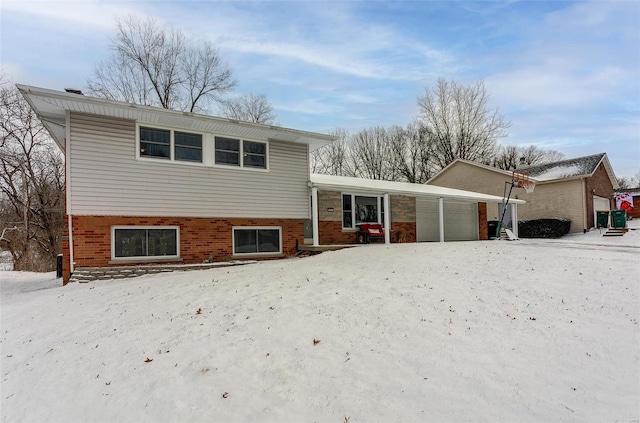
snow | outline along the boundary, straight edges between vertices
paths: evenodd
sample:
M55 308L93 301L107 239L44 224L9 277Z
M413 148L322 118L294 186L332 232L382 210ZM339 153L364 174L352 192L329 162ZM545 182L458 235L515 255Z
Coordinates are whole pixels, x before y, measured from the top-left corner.
M4 271L13 270L12 258L10 253L7 251L1 251L0 249L0 271Z
M153 275L133 279L61 286L54 274L0 272L1 337L1 421L332 421L339 422L446 421L577 421L636 421L640 416L640 296L639 275L640 229L619 238L605 238L597 231L550 240L497 241L375 245L324 253L311 257L254 263L244 266Z
M535 175L534 178L537 181L547 181L576 175L582 173L582 166L575 164L569 164L565 165L559 165L551 168L541 173Z

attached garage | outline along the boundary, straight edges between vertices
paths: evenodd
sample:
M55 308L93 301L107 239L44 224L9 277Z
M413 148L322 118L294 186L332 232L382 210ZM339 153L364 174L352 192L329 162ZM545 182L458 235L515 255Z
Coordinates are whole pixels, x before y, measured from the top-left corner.
M594 195L593 198L593 206L594 218L594 222L597 222L597 212L600 211L610 211L611 207L610 206L610 200L606 198Z
M459 241L478 240L478 214L477 203L473 203L445 200L443 206L444 241ZM439 227L439 223L438 200L416 198L416 229L418 242L436 242L440 240Z
M370 209L375 213L367 214L372 220L359 220L381 224L385 235L384 242L390 244L394 238L397 242L454 241L464 241L488 239L487 205L503 203L503 197L430 185L365 179L340 176L311 174L309 184L311 199L311 215L313 242L312 247L320 246L321 235L325 246L354 243L358 220L352 218L358 210L358 200L367 197L375 199L375 207L362 203L363 209ZM513 215L517 218L517 206L526 202L512 198L509 202ZM517 237L517 223L513 229Z

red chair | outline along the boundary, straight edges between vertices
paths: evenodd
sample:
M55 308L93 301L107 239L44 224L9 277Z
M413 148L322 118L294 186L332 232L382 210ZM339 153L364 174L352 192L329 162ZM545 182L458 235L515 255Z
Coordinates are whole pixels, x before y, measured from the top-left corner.
M369 243L373 240L378 239L384 241L385 237L385 233L383 228L381 224L373 223L364 223L359 225L359 229L356 233L358 243Z

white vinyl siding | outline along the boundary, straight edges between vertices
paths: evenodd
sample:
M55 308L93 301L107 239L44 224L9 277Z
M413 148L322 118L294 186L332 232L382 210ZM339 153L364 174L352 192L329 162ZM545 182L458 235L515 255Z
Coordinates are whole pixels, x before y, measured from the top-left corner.
M166 216L200 217L281 218L303 219L309 217L308 190L308 154L306 145L269 140L269 171L252 172L237 168L217 166L195 166L185 163L162 160L136 160L136 126L134 121L105 118L97 116L73 113L71 117L71 135L69 156L71 172L69 184L72 196L69 213L83 215ZM213 159L213 134L203 134L203 161L211 163Z

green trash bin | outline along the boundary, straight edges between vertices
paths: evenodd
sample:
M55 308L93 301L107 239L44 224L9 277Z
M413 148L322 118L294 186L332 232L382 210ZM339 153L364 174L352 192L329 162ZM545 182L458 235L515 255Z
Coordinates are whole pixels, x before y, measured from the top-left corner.
M626 210L613 210L611 211L612 221L612 227L615 228L625 228L626 226Z
M597 211L597 228L608 228L609 226L609 211Z

